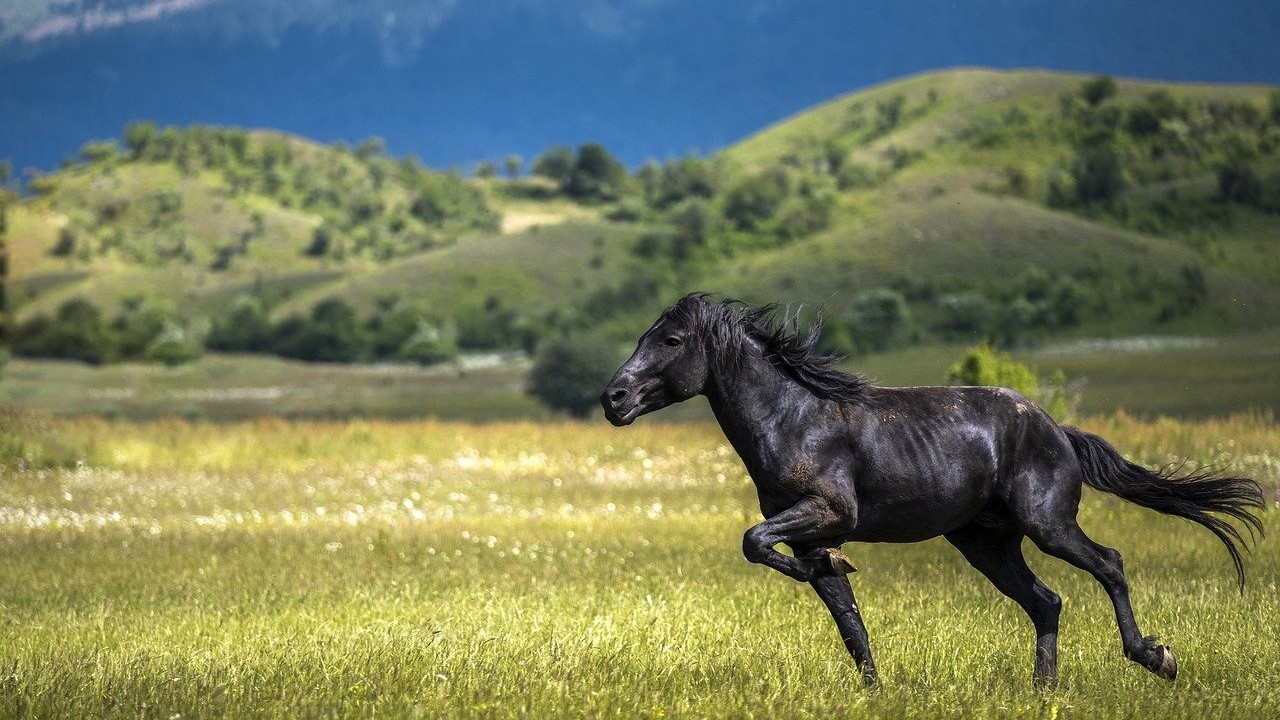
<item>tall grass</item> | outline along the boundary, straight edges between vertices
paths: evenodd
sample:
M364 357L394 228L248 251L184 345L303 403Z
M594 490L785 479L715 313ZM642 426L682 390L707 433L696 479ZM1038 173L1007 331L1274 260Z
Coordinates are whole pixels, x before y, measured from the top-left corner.
M1178 681L1168 685L1122 658L1109 604L1092 578L1029 550L1033 565L1064 598L1061 689L1043 694L1030 686L1033 633L1026 618L939 541L907 546L849 545L860 571L852 577L886 687L865 693L822 606L807 588L740 558L740 533L759 518L752 486L714 426L642 424L624 431L592 425L262 421L221 426L172 420L137 424L80 419L50 426L81 454L79 467L3 470L0 486L0 717L664 717L1261 717L1280 702L1276 588L1280 571L1272 539L1254 549L1247 592L1238 595L1227 555L1206 532L1093 494L1087 494L1081 522L1093 537L1124 552L1140 622L1173 646L1183 667ZM1145 461L1188 456L1194 464L1239 460L1237 469L1280 487L1280 428L1268 417L1244 416L1211 423L1149 423L1120 415L1083 423Z

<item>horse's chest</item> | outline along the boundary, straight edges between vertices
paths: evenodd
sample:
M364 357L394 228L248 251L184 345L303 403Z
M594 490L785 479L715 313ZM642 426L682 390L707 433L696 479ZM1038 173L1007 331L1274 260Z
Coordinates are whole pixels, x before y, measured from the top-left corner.
M807 495L814 494L818 475L814 461L806 457L796 457L777 464L757 468L750 473L756 486L762 513L765 517L770 517L790 507Z

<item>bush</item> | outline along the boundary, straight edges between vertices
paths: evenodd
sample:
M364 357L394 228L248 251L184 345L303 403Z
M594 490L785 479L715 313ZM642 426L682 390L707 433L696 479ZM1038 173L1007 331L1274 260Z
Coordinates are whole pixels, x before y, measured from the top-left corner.
M458 332L457 342L460 347L472 350L522 349L531 351L536 341L537 333L517 310L506 305L500 297L490 295L480 304L465 304L456 308L454 318Z
M1263 195L1263 182L1252 166L1242 159L1233 159L1220 169L1218 175L1218 188L1220 197L1224 200L1255 206L1260 205Z
M1115 146L1114 138L1108 133L1092 133L1081 142L1077 148L1078 156L1071 172L1075 182L1076 198L1081 204L1108 203L1115 199L1125 187L1120 156Z
M546 178L562 186L568 182L574 167L574 157L572 149L567 146L555 146L533 160L532 175Z
M166 313L140 299L125 301L120 313L111 321L110 328L115 337L118 358L124 360L143 358L152 342L166 327L171 320Z
M1035 401L1058 421L1066 421L1073 414L1080 398L1068 388L1065 376L1060 370L1055 370L1047 381L1042 381L1035 367L1014 361L1008 354L995 351L989 344L985 343L970 348L948 369L945 380L950 385L1001 387L1012 389Z
M215 318L206 341L208 349L227 352L265 352L271 348L274 332L263 305L258 299L247 296L240 296L233 304L228 312Z
M312 309L309 319L304 319L296 315L286 319L276 327L276 338L273 349L279 355L304 361L349 363L361 359L366 353L368 342L357 322L354 310L342 300L334 298L321 302Z
M901 292L887 288L858 293L844 318L860 350L866 352L877 352L904 345L914 339L915 325L911 320L911 313Z
M203 356L204 350L203 345L188 329L170 319L157 336L152 340L145 350L144 359L151 362L158 362L170 367L181 365L198 359Z
M399 350L399 358L425 366L447 362L457 359L459 352L456 332L451 326L442 328L424 320L420 320L416 330L403 344Z
M108 331L96 306L81 298L75 298L60 306L54 319L42 314L35 316L16 327L12 341L12 349L17 355L72 359L97 364L113 361L117 356L116 340Z
M611 378L618 364L618 355L614 344L600 336L588 334L566 334L545 343L536 356L527 381L527 392L551 408L565 411L575 418L586 418L599 404L599 396Z
M590 143L579 147L576 159L568 178L562 185L563 192L574 198L584 200L615 200L621 196L628 178L626 168L609 153L602 145Z
M785 171L780 168L744 179L730 190L726 196L723 214L738 230L753 231L761 224L773 218L778 209L789 194L790 183Z
M997 312L994 304L982 294L975 292L967 292L943 296L939 300L939 308L942 314L937 328L946 339L955 339L976 338L989 334Z
M1080 95L1092 108L1117 95L1118 87L1114 78L1108 75L1100 75L1086 82L1080 87Z

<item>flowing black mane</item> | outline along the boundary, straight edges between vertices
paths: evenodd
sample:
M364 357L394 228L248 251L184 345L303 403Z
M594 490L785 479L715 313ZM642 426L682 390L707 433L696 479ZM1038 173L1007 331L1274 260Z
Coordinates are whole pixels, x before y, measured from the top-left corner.
M799 315L789 313L777 303L754 307L729 298L715 303L707 293L693 293L682 299L667 312L673 320L690 321L719 352L713 354L717 362L734 364L741 355L744 337L760 342L768 360L818 397L839 402L852 402L863 398L870 383L863 377L833 367L843 358L836 355L817 355L817 345L821 337L822 319L818 316L805 332L801 330Z

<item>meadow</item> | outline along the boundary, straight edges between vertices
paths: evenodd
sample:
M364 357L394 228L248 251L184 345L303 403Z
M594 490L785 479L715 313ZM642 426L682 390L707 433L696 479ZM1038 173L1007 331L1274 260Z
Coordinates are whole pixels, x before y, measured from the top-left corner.
M1276 511L1264 516L1270 535L1249 556L1249 585L1241 595L1222 546L1200 529L1088 492L1080 519L1087 533L1124 553L1139 621L1177 651L1182 675L1169 684L1122 659L1110 606L1094 580L1029 548L1032 565L1064 597L1060 689L1042 693L1031 686L1032 633L1028 620L941 541L905 546L846 545L860 572L852 576L885 684L879 692L864 691L826 613L808 588L741 558L740 533L759 519L753 488L733 453L712 424L643 422L621 431L600 424L262 420L236 423L83 420L26 421L21 437L31 457L67 463L61 468L5 461L0 480L0 717L1037 717L1262 717L1280 705L1280 646ZM1213 421L1144 421L1116 413L1083 422L1144 463L1227 464L1264 482L1272 506L1280 498L1280 428L1270 416L1248 415Z

